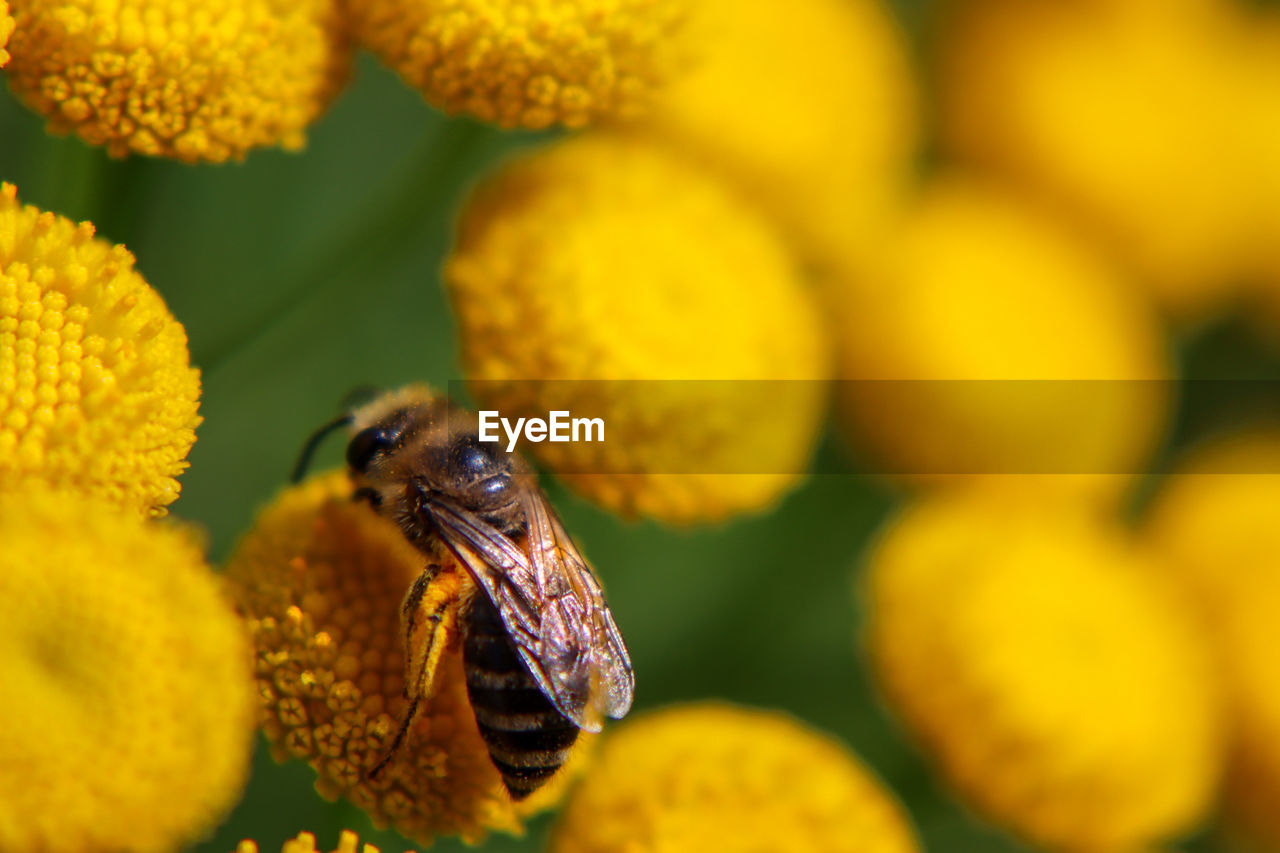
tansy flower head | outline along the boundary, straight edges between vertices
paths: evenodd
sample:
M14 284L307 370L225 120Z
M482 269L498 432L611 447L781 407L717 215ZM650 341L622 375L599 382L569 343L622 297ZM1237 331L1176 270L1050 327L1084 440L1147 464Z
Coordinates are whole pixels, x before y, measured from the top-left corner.
M349 53L337 29L335 0L206 0L194 4L185 0L24 0L18 11L9 76L13 89L58 132L74 132L90 144L105 145L114 156L134 153L210 163L242 158L252 147L282 144L293 149L302 145L304 128L326 107L348 75Z
M390 747L406 708L404 651L399 619L405 593L424 568L424 555L408 543L398 527L351 500L352 487L345 474L331 474L288 491L269 507L239 546L228 567L228 579L255 641L261 724L277 760L303 758L319 773L315 788L329 800L344 796L367 812L379 827L389 826L425 845L439 835L456 835L476 844L491 830L520 832L521 818L557 800L573 767L567 768L534 795L518 804L510 800L481 740L467 696L460 655L453 639L435 671L435 694L423 703L401 749L375 780L368 775ZM458 583L457 574L445 574L440 583Z
M356 36L435 105L451 113L463 112L504 127L544 128L554 124L577 127L599 118L633 110L681 64L673 37L682 22L688 0L346 0Z
M177 849L212 829L237 798L246 777L253 732L251 657L242 629L190 535L122 512L101 500L29 486L0 498L0 655L6 701L0 704L0 849L58 851L115 850L164 851Z
M11 487L17 480L38 478L57 487L96 493L123 507L160 514L180 493L175 477L184 470L198 422L199 373L189 366L186 334L159 296L133 268L134 258L125 248L95 238L93 227L19 204L11 184L0 189L0 486Z
M919 849L904 813L894 799L842 745L780 713L749 710L710 702L655 711L627 722L607 736L597 761L574 791L551 840L551 853L681 853L685 851L752 851L853 853L910 853Z
M880 0L699 0L693 7L686 37L693 45L694 65L661 91L650 109L639 118L643 126L697 156L708 169L724 171L784 224L810 261L825 263L866 250L907 183L917 140L916 99L903 37Z
M869 582L869 641L872 660L887 696L906 726L962 796L988 816L1038 845L1063 851L1138 850L1193 827L1210 806L1221 764L1221 725L1217 686L1196 624L1153 565L1125 539L1087 513L1042 506L1016 491L962 489L937 495L911 508L894 522L872 555Z
M602 417L608 431L602 443L535 444L539 457L574 488L615 511L681 521L711 519L768 505L803 472L818 429L828 368L822 330L794 262L769 224L697 168L637 138L598 134L574 139L515 163L480 191L463 214L457 246L445 270L459 321L465 363L476 395L505 416L535 416L559 409Z
M1012 180L1064 212L1136 274L1132 284L1145 287L1162 306L1181 314L1204 311L1228 295L1241 235L1239 183L1228 179L1235 155L1229 135L1239 124L1228 74L1234 67L1230 2L1054 2L1050 0L979 0L958 5L942 32L939 79L944 147L951 153Z
M905 474L914 482L934 483L947 476L1040 475L1040 486L1058 493L1114 500L1134 478L1161 435L1167 408L1168 357L1154 315L1126 288L1124 279L1084 243L1034 209L980 181L951 175L929 186L871 259L867 286L849 284L833 295L840 334L839 373L840 410L885 471Z
M331 853L380 853L380 848L367 843L359 846L358 837L354 832L344 830L340 835L338 846ZM301 832L296 838L287 840L281 848L281 853L317 853L316 840L313 834L306 832ZM234 853L259 853L259 848L256 842L249 840L245 840L238 845Z
M1176 578L1187 586L1208 625L1207 633L1219 650L1230 698L1234 743L1228 777L1227 809L1238 824L1275 845L1280 845L1280 668L1276 661L1276 627L1280 622L1280 461L1280 430L1241 433L1196 450L1164 487L1154 505L1147 529L1150 541L1166 558Z
M5 0L0 0L0 67L5 66L9 59L9 55L5 49L5 47L12 33L14 25L14 21L9 12L9 8Z

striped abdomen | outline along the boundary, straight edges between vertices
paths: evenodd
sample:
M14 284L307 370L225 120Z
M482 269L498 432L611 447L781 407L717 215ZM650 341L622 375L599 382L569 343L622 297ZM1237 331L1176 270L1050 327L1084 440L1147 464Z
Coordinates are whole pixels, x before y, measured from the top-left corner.
M525 668L510 640L493 605L482 590L476 590L469 605L464 633L463 656L469 698L480 733L511 797L515 800L522 800L547 781L565 762L580 729L561 714L543 694Z

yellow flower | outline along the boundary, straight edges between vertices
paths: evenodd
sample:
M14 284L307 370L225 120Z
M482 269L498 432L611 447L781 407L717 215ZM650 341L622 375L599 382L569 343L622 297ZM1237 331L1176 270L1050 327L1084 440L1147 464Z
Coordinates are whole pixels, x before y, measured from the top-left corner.
M394 525L350 499L352 488L345 474L330 474L288 491L263 513L231 559L226 575L256 644L260 721L276 759L301 758L318 772L316 789L329 800L344 796L369 814L377 827L389 826L424 845L439 835L456 835L476 844L491 830L520 833L522 817L556 802L574 768L567 769L524 802L510 801L478 732L467 696L459 650L450 647L435 674L438 691L423 705L396 759L374 780L367 775L388 750L405 709L403 652L399 618L403 596L424 566L424 559Z
M982 0L963 4L943 32L939 75L944 148L1015 182L1064 211L1139 275L1136 280L1164 307L1184 315L1208 310L1228 296L1242 232L1237 185L1226 179L1231 160L1226 133L1237 123L1228 81L1232 57L1230 2L1053 2L1049 0Z
M1086 513L1044 508L1015 490L955 490L914 505L893 523L872 554L868 581L869 643L872 662L885 692L904 724L962 796L983 813L1036 844L1058 851L1137 850L1194 827L1211 805L1223 755L1218 687L1194 619L1151 561L1121 534Z
M1228 684L1235 738L1228 778L1227 811L1249 830L1280 846L1280 670L1276 662L1276 627L1280 622L1280 527L1277 522L1280 499L1280 430L1242 433L1196 450L1165 485L1152 510L1147 530L1150 540L1166 557L1177 578L1188 586L1209 626L1208 635L1215 641Z
M839 404L854 432L875 454L878 468L919 483L936 483L949 476L1030 475L1048 492L1114 500L1129 485L1160 438L1168 408L1169 357L1154 316L1092 248L1037 211L978 181L949 175L929 187L872 260L867 286L849 284L834 294L840 335Z
M39 478L57 487L100 494L118 505L160 515L179 494L178 476L187 466L185 459L195 439L200 384L198 371L190 367L185 330L133 267L134 257L123 247L94 238L94 228L18 203L13 186L0 187L0 487L8 488L21 479Z
M337 27L335 0L215 0L193 3L182 0L27 0L18 7L9 78L15 93L48 119L52 131L71 132L119 157L130 153L177 158L186 162L240 160L251 148L279 144L292 149L303 145L305 127L328 105L348 76L350 56Z
M473 393L505 417L544 416L557 409L605 420L604 442L541 443L534 451L573 488L613 510L680 522L713 519L766 506L800 478L819 428L828 369L824 335L795 264L769 223L696 167L637 138L598 134L580 137L521 160L487 184L464 211L457 245L446 269Z
M7 698L0 706L0 849L56 851L117 850L172 851L212 830L238 797L247 774L253 728L251 661L244 633L190 535L123 513L100 500L31 486L0 496L0 678Z
M576 128L602 117L633 110L680 65L673 38L682 23L687 0L347 0L356 36L434 105L451 113L463 112L504 127L546 128L554 123Z
M340 833L339 844L331 853L368 853L380 853L380 848L367 843L358 848L358 836L353 832L345 830ZM306 832L301 832L296 838L287 840L281 848L281 853L317 853L316 840L313 834ZM256 842L249 840L245 840L238 845L234 853L259 853L259 848Z
M843 745L783 714L708 702L654 711L626 722L606 738L596 763L574 791L551 838L550 853L683 853L687 851L735 851L909 853L919 849L905 814L893 797Z
M9 12L9 8L5 0L0 0L0 67L4 67L10 59L8 52L4 49L12 33L14 25L14 21Z
M705 166L733 177L784 224L812 261L827 262L834 256L858 255L869 245L906 184L917 142L916 97L903 38L880 0L703 0L695 5L687 34L699 63L660 92L642 125L698 156Z

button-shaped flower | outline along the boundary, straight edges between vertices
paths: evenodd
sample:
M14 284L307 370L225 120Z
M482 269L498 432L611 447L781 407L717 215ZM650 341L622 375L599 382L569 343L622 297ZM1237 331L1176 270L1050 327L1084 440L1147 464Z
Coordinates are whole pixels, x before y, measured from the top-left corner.
M369 813L377 826L389 826L424 845L441 835L456 835L476 844L491 830L520 832L521 818L556 801L573 770L571 766L525 801L512 803L480 737L467 695L460 650L451 646L434 674L435 694L422 704L400 751L375 779L369 773L387 753L405 712L403 641L399 619L403 597L424 566L424 559L395 525L351 499L352 486L345 474L332 474L291 489L263 512L228 564L228 580L255 642L261 724L277 760L304 759L317 771L316 789L328 799L346 798Z
M687 0L349 0L349 12L357 37L435 105L451 113L463 112L504 127L542 128L555 124L574 127L637 108L680 64L675 36L689 4Z
M909 509L891 524L872 556L869 568L869 640L872 662L893 709L959 793L985 815L1042 847L1063 851L1137 850L1194 828L1212 805L1224 753L1219 683L1195 619L1152 560L1090 512L1040 504L1023 491L967 490L935 495Z
M720 851L770 850L780 853L912 853L919 849L906 815L893 797L843 745L781 713L744 709L713 702L668 708L629 720L607 736L596 761L572 794L551 839L551 853L680 853L693 850Z
M733 180L781 222L811 263L842 265L862 256L906 190L917 145L916 93L904 38L882 0L699 0L693 3L686 36L693 59L689 69L658 93L651 108L638 117L643 126L697 156L707 169L719 171Z
M338 26L335 0L301 0L284 4L270 0L28 0L15 9L17 25L10 48L14 58L8 70L12 87L27 104L47 118L54 132L74 132L90 144L105 145L113 155L138 154L170 157L189 162L240 159L254 146L301 147L305 127L327 106L348 76L350 55Z
M550 410L603 418L604 441L532 444L528 446L572 487L615 511L683 522L713 519L768 506L804 472L819 429L828 373L825 335L796 262L770 222L714 178L673 153L642 138L602 133L578 138L522 159L489 181L464 210L457 245L445 268L474 394L504 417L546 417Z
M0 188L0 485L8 488L20 480L36 478L61 488L98 494L119 505L159 515L179 494L178 476L187 466L185 459L194 441L200 385L198 372L189 365L186 333L159 296L134 269L134 258L125 248L94 237L94 228L18 203L14 187Z
M832 294L838 320L840 410L860 442L875 454L881 471L905 475L912 483L935 484L950 476L977 479L1010 475L1037 475L1044 490L1115 502L1134 480L1160 439L1167 415L1171 364L1156 316L1132 291L1128 280L1089 244L1043 212L988 182L951 174L929 185L867 263L868 279Z
M1276 627L1280 622L1280 431L1257 431L1237 434L1196 450L1165 484L1153 507L1147 530L1150 541L1167 558L1174 577L1187 586L1209 627L1208 635L1217 649L1227 681L1234 741L1228 775L1227 806L1231 818L1272 845L1280 844L1280 669L1276 661Z
M253 731L253 690L250 650L240 624L191 535L121 511L102 501L28 485L18 492L5 491L0 499L0 653L6 702L0 703L0 849L59 851L114 850L173 851L211 831L238 797L247 774Z
M1135 275L1131 284L1144 288L1161 306L1185 315L1217 308L1230 293L1246 228L1241 204L1260 175L1250 174L1240 183L1234 134L1242 128L1239 94L1233 84L1243 46L1233 35L1234 2L1103 2L1069 3L980 0L956 5L940 30L938 65L943 146L951 154L1010 180L1049 206L1070 215L1075 226L1124 263Z

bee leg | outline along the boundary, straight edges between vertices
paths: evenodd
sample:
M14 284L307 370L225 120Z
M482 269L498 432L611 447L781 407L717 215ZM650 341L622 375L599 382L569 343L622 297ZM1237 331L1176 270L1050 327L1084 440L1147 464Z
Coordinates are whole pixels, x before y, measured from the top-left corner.
M430 564L416 580L406 596L402 610L406 664L405 695L411 702L388 750L368 774L368 778L376 779L400 750L423 700L430 696L436 671L442 654L448 644L448 636L456 622L456 596L451 584L443 584L443 589L433 588L433 583L441 571L438 565Z

